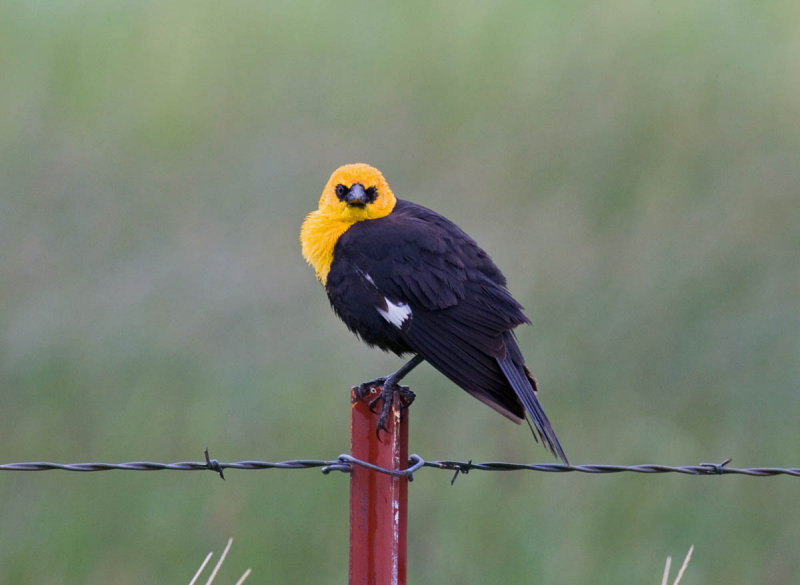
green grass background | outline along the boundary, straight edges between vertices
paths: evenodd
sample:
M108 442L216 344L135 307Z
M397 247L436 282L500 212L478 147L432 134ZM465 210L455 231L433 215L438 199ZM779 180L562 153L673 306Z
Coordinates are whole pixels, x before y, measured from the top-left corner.
M367 161L382 169L397 195L430 206L456 221L491 253L535 324L519 331L520 344L541 384L541 398L572 462L691 464L733 457L735 466L798 466L800 460L800 8L796 2L473 2L425 3L8 1L0 7L0 461L199 460L206 445L219 460L333 458L348 449L349 386L397 367L400 360L362 346L335 317L299 250L298 229L332 170L344 162ZM472 473L449 486L449 472L420 472L410 488L409 577L410 583L658 583L666 555L682 558L691 543L697 548L683 583L796 583L800 577L800 484L797 479ZM347 575L347 476L313 471L228 472L226 481L201 473L1 473L0 478L0 583L187 583L206 552L236 541L218 582L231 583L249 566L253 583L344 583ZM426 365L407 379L419 396L411 411L411 450L431 459L551 461L527 433L472 399Z

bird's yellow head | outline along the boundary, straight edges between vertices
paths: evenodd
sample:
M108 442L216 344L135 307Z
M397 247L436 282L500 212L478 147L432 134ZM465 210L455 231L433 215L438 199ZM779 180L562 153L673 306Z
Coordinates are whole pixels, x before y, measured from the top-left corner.
M333 218L352 223L363 220L383 217L392 211L396 202L395 197L384 177L378 169L363 163L343 165L334 171L324 188L319 203L319 211Z
M338 239L350 226L359 221L381 218L389 214L396 204L396 199L387 182L379 170L366 164L358 163L341 166L334 171L324 188L319 201L318 209L307 216L301 228L301 240L303 257L314 267L318 279L325 285L333 258L333 249Z

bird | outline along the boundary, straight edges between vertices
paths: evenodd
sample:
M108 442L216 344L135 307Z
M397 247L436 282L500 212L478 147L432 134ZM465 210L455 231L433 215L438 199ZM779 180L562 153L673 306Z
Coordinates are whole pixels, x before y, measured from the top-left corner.
M519 425L525 419L534 435L557 458L568 464L567 458L538 398L536 381L528 368L512 331L519 325L531 323L508 290L506 278L483 249L455 223L422 205L396 198L381 171L365 163L355 163L337 167L324 186L317 209L308 214L302 224L300 238L303 258L312 266L336 314L364 343L401 356L412 354L412 358L396 371L354 387L362 397L372 388L382 387L379 395L370 404L371 409L383 401L376 432L386 429L385 423L396 391L407 407L414 394L398 382L424 360L471 395Z

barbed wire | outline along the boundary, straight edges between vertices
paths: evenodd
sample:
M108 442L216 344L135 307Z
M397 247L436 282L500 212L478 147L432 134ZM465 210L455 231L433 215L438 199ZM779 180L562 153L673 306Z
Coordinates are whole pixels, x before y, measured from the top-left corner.
M170 463L139 461L119 463L90 462L82 463L24 462L0 464L0 471L39 471L58 470L80 472L90 472L116 470L133 471L214 471L224 480L224 469L247 470L290 469L303 469L320 468L325 475L332 471L351 472L355 466L390 475L407 477L413 481L413 474L424 467L446 470L455 472L451 483L460 475L476 470L483 471L533 471L559 473L574 472L593 474L605 474L626 472L652 474L674 473L699 476L724 475L743 475L757 477L766 477L782 475L800 477L800 468L763 467L743 468L728 467L731 458L718 463L702 463L695 465L673 466L654 464L627 465L593 464L570 465L558 463L528 463L456 461L452 460L428 461L415 454L409 455L409 467L402 470L387 469L342 453L335 460L301 459L273 462L250 460L231 462L220 462L210 457L206 449L204 462L187 461Z

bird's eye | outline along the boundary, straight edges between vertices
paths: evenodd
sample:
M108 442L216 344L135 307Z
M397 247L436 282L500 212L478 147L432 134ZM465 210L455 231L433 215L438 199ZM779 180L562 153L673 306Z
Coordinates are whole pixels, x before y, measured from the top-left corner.
M368 203L370 203L374 202L377 197L377 191L376 187L372 186L368 188L367 188L365 192L367 199Z
M345 185L341 184L338 184L335 189L335 192L339 200L343 200L347 193L348 193L348 189Z

